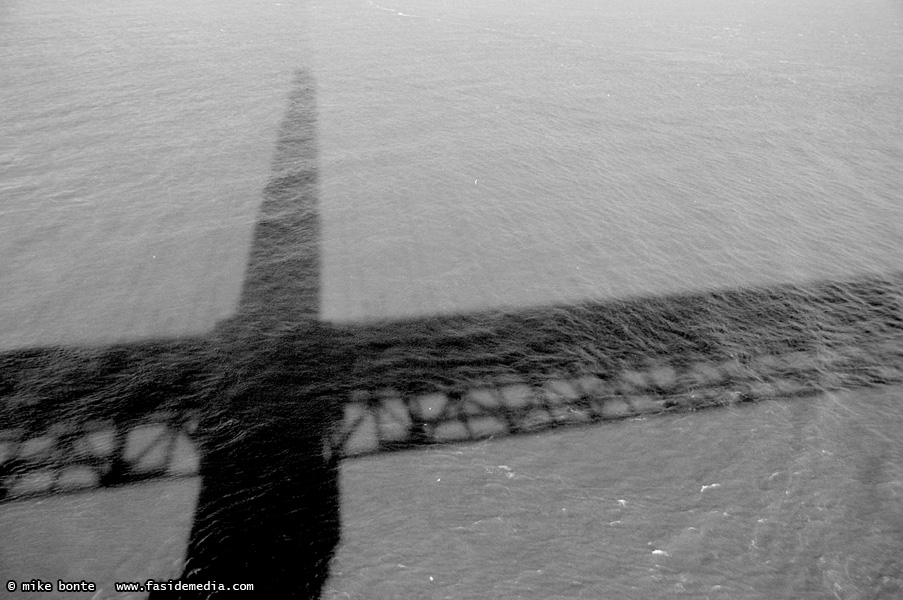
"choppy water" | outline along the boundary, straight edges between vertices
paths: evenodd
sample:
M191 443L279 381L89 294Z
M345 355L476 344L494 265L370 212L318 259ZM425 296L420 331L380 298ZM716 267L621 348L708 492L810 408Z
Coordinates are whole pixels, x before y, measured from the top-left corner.
M671 2L560 2L233 3L87 2L71 8L43 2L6 2L0 12L3 196L0 230L3 347L203 332L234 309L252 227L295 69L311 68L318 84L323 317L341 321L453 312L834 277L893 270L901 259L900 168L903 157L901 14L893 3L704 1Z
M895 269L901 258L900 202L903 135L899 98L903 92L901 14L894 5L838 2L617 2L578 0L559 2L401 2L313 3L316 27L313 46L320 87L324 233L323 313L330 319L347 320L618 297L812 279Z
M903 565L899 557L903 518L903 459L901 393L899 389L760 404L756 406L619 424L534 438L516 438L463 447L435 449L413 460L406 456L348 462L344 471L345 538L334 566L335 576L326 597L334 600L374 598L464 598L785 599L893 599L903 593Z
M466 378L481 369L554 371L567 362L589 369L636 368L646 359L666 362L673 346L731 360L793 349L826 356L845 340L892 339L900 320L898 295L885 289L874 305L840 287L810 306L808 296L722 295L699 309L691 297L655 304L666 293L842 279L871 274L898 275L903 251L903 76L903 14L894 2L809 1L541 2L131 2L93 0L75 5L12 1L0 9L0 349L200 334L235 311L243 282L280 286L279 272L244 273L260 203L312 180L282 176L279 145L304 137L282 123L299 70L315 83L320 267L320 315L361 334L360 383L427 389L450 369ZM347 532L330 597L648 597L891 598L903 584L897 553L901 451L893 435L900 399L891 391L861 398L842 394L806 401L602 429L345 464L344 505ZM502 317L407 323L404 329L353 329L363 321L637 298L639 304ZM436 364L402 373L440 329L450 342L434 348ZM270 242L263 262L288 265L299 258ZM672 331L670 317L690 314L694 331ZM608 356L598 340L615 340L625 356ZM773 318L781 323L767 339L754 337ZM560 322L568 331L530 332ZM160 576L178 575L169 560Z
M261 194L269 173L275 137L295 71L310 61L302 39L303 6L265 2L88 2L62 6L52 2L5 2L0 9L0 157L0 257L0 347L95 342L204 332L235 310Z

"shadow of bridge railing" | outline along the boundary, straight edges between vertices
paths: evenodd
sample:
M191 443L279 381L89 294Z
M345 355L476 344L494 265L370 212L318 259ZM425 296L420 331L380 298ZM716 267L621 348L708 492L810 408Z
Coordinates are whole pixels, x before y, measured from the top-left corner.
M347 457L536 431L677 410L689 410L781 396L805 395L831 389L903 382L903 275L798 286L789 286L422 319L357 326L306 326L267 334L257 344L284 346L282 340L303 335L307 354L327 346L340 349L341 366L324 392L342 415L331 437L334 452ZM219 406L225 378L234 377L235 354L256 355L244 323L229 321L208 337L154 341L94 348L50 348L13 351L0 356L0 496L6 500L134 483L155 478L196 474L203 434L197 425ZM299 368L310 358L297 356Z
M779 396L807 395L830 389L901 381L903 317L900 277L806 286L790 286L534 309L511 313L500 312L397 323L345 331L355 358L339 446L346 455L406 449L413 446L531 432L556 427L677 410L689 410Z

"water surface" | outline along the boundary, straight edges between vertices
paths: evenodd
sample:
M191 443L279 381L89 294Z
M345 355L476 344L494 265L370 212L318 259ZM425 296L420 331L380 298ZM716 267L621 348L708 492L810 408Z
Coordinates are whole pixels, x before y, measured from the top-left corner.
M563 2L436 2L347 0L312 4L314 62L319 84L324 243L323 315L330 320L346 321L603 299L847 276L895 269L903 252L900 209L903 124L898 98L903 94L903 34L899 9L890 3L709 1L633 2L570 0Z

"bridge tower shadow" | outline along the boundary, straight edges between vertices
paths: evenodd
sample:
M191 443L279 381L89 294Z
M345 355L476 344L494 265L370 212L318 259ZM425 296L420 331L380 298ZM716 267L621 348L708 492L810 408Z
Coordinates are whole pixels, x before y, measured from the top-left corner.
M276 146L271 177L266 186L250 252L244 285L235 317L219 324L210 341L216 350L215 369L220 374L210 391L199 427L201 487L182 576L182 583L253 583L258 597L317 598L328 575L329 563L340 536L338 462L330 437L341 409L339 383L350 371L347 354L329 326L319 322L319 219L317 211L317 161L315 83L310 73L298 72ZM218 592L175 592L180 598L219 597ZM150 598L173 597L173 592L152 593Z

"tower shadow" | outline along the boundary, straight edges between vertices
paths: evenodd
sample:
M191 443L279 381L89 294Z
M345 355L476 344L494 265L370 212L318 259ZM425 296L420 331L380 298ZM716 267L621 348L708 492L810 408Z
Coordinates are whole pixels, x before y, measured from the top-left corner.
M318 214L315 82L309 73L297 72L277 141L270 180L266 186L252 242L245 279L236 316L218 325L212 339L220 378L210 389L211 396L199 425L201 487L181 581L188 584L252 583L259 597L317 598L328 575L329 562L340 537L338 456L332 452L331 433L341 409L337 382L350 371L349 357L334 332L318 320L320 223ZM218 597L217 591L177 592L179 598ZM152 593L151 598L172 596L172 592Z

